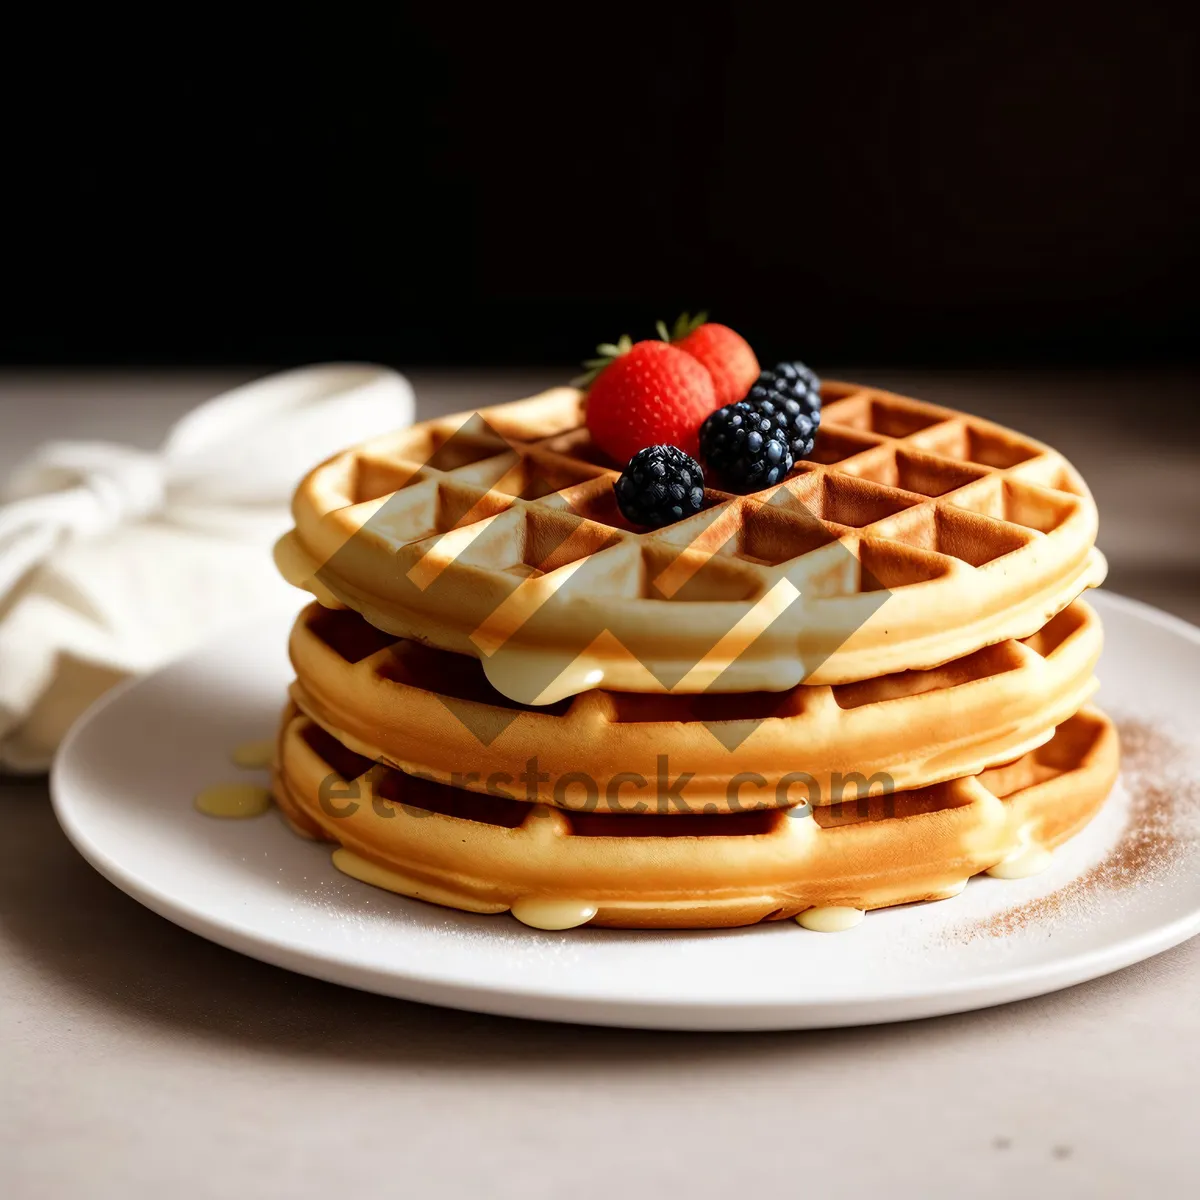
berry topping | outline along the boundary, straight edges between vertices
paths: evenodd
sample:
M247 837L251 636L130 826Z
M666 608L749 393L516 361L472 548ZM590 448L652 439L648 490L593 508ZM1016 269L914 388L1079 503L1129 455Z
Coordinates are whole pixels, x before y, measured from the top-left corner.
M700 441L703 456L708 466L719 475L727 487L740 492L756 491L774 485L784 478L794 465L788 435L777 425L777 413L766 414L750 401L741 401L721 408L710 415L701 428Z
M645 527L656 528L682 519L700 511L703 504L704 488L703 471L694 459L673 445L654 445L637 451L614 486L617 503L623 515L633 524Z
M712 376L717 404L722 406L745 398L749 389L759 376L760 367L752 348L739 334L724 325L708 322L704 313L691 317L685 313L677 321L670 332L662 321L657 324L660 337L701 362Z
M620 343L598 347L604 357L586 364L595 371L587 393L586 422L594 442L617 463L628 462L640 449L649 445L672 445L694 456L698 451L698 431L701 423L717 405L712 378L705 367L683 350L654 339L631 344L626 337Z
M802 459L812 453L816 430L820 424L821 402L819 378L807 367L799 362L779 364L771 370L764 370L745 398L761 412L771 418L776 427L788 438L793 460Z

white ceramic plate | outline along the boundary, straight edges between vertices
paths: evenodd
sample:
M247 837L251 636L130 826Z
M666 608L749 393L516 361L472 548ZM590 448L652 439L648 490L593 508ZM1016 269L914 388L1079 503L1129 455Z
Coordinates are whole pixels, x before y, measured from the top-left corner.
M218 781L256 778L230 765L229 752L240 741L271 735L289 676L285 647L288 613L226 636L192 657L106 697L73 730L59 756L52 779L57 816L76 847L108 879L157 913L208 939L276 965L346 985L420 1001L500 1014L600 1024L683 1029L799 1028L882 1022L974 1009L1048 992L1105 974L1167 949L1200 931L1200 848L1179 849L1173 867L1143 887L1086 890L1062 903L1051 919L1031 919L1003 938L982 929L989 919L1055 893L1108 853L1121 836L1130 798L1121 784L1098 819L1041 876L1019 882L977 878L954 900L871 913L856 930L831 936L807 932L790 921L732 931L639 933L582 929L561 933L539 933L506 916L471 916L391 895L342 876L330 863L330 849L295 837L273 812L252 820L222 822L194 810L194 793ZM1200 710L1200 630L1138 603L1103 593L1093 598L1107 628L1101 701L1115 717L1140 720L1198 745L1194 714Z

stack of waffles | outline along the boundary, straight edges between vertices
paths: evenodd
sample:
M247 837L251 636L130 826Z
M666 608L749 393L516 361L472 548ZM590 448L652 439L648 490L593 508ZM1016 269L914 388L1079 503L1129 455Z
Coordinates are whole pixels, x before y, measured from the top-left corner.
M274 780L277 804L298 833L337 843L333 861L350 875L409 896L479 913L508 912L534 926L719 927L954 896L978 872L1020 874L1081 828L1104 801L1118 768L1112 723L1089 704L1102 629L1080 594L1103 579L1093 500L1078 473L1053 449L982 419L874 389L827 382L817 447L778 487L744 497L709 489L701 513L650 533L631 528L614 503L615 468L588 438L579 391L568 389L423 424L340 453L312 471L296 492L293 529L277 547L282 573L316 598L298 617L289 645L296 676L280 730Z

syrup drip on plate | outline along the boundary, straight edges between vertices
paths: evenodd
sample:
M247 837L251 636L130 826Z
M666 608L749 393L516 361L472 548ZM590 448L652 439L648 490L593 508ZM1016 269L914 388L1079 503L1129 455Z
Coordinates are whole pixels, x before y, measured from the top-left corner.
M215 785L204 789L195 797L194 805L197 810L208 816L227 819L244 819L259 816L271 808L272 798L268 789L259 785L244 783L229 783Z
M258 739L244 742L236 746L230 753L230 759L234 765L248 770L265 768L269 766L273 758L275 742L270 739Z

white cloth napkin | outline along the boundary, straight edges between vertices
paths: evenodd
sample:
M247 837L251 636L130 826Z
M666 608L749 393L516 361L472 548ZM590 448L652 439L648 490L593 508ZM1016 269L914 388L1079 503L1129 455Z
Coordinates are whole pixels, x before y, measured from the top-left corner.
M347 445L412 422L413 394L407 379L383 367L332 363L284 372L220 395L182 417L156 454L104 442L58 441L45 444L13 472L0 500L0 614L0 770L43 771L72 720L110 685L131 674L147 671L189 650L224 625L296 595L276 574L269 549L289 524L289 503L294 486L310 467Z

